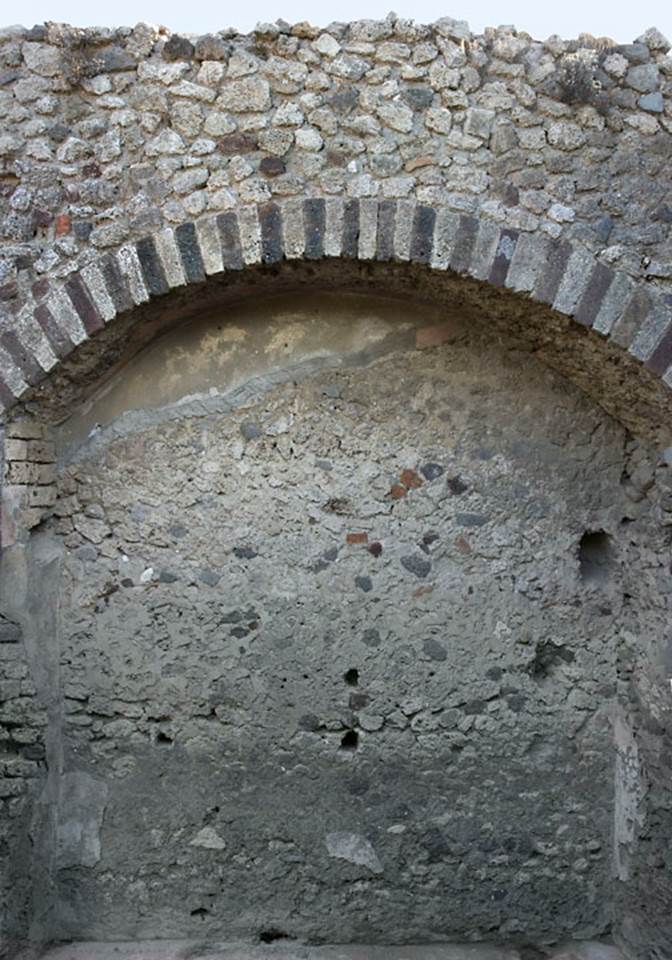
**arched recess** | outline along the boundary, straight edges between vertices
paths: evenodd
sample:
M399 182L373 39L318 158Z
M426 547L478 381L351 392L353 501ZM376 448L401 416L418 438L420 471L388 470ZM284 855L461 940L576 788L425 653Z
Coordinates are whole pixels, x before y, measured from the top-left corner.
M403 297L460 305L493 324L493 334L503 330L566 375L630 429L663 444L668 441L668 385L672 343L665 304L576 245L517 232L490 222L410 203L310 198L259 207L247 207L163 231L86 265L38 303L25 306L17 330L2 337L2 398L8 421L30 422L29 431L59 420L82 397L161 332L214 306L279 290L308 285L387 292ZM649 730L641 742L634 734L643 717L659 721L669 708L661 698L659 639L644 651L628 638L621 661L635 660L634 682L627 692L637 704L619 713L616 736L620 755L621 812L629 824L620 824L622 845L636 847L634 834L643 790L641 768L645 754L651 761L654 781L664 784L658 759L663 733ZM632 922L624 934L634 940L647 937L642 920L645 860L629 850L616 855L620 879L630 892L615 897ZM628 480L641 501L649 495L648 467L655 474L661 464L635 457ZM544 648L530 663L530 673L545 678L563 654ZM650 817L648 839L657 852L666 824ZM588 530L582 563L591 570L593 546L602 531ZM37 494L29 526L37 526L51 505L40 502ZM50 555L34 557L33 579L52 562ZM429 835L430 856L442 856L440 833ZM80 782L66 785L66 798L76 807ZM334 850L344 843L344 831L335 831ZM32 483L9 480L6 492ZM355 855L365 857L379 870L366 846ZM218 841L205 833L202 846ZM628 622L632 632L638 623L636 615ZM97 817L105 801L99 796Z
M408 201L349 200L312 197L256 206L251 205L161 231L94 260L45 292L41 300L24 304L15 327L0 336L0 407L6 415L20 403L34 404L60 377L60 386L98 379L123 351L136 349L168 324L183 320L210 306L265 289L319 283L337 287L345 283L448 303L461 303L488 314L495 323L522 337L632 428L662 436L668 384L672 383L672 328L670 307L662 295L609 266L580 244L519 231L498 223Z

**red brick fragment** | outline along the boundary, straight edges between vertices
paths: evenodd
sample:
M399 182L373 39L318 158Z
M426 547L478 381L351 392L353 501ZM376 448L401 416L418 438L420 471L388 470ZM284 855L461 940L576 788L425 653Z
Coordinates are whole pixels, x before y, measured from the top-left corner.
M409 469L402 470L400 477L401 483L408 489L418 488L422 486L424 482L420 476L413 470Z
M367 543L368 539L368 534L365 532L354 532L346 534L346 542L349 544L363 544Z
M57 215L55 222L55 236L59 237L70 233L71 221L69 214L63 214Z
M407 492L406 488L400 484L393 484L390 489L389 494L393 499L400 499L406 496Z

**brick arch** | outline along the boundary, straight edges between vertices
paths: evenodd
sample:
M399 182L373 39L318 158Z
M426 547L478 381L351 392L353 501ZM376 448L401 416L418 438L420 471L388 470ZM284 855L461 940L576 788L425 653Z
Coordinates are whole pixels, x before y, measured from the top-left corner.
M70 355L123 315L175 291L228 274L243 275L246 268L278 265L282 261L309 262L327 259L362 264L380 262L417 265L436 276L462 276L517 295L563 316L628 355L666 385L672 387L672 310L662 294L607 265L580 243L523 232L492 220L459 214L448 208L409 201L310 197L246 206L163 229L94 260L22 307L16 327L0 336L0 413L9 411L35 387L55 373Z

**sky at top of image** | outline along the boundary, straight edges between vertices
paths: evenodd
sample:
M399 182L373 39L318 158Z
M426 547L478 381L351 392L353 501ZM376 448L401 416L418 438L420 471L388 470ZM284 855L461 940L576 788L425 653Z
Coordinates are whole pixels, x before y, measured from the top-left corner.
M392 6L398 16L429 24L443 16L467 20L472 30L479 33L487 26L510 24L540 40L556 33L566 39L576 38L581 32L609 38L621 43L631 42L651 26L656 26L670 39L672 35L672 0L656 0L643 4L627 4L612 0L566 0L562 3L550 3L537 0L507 0L503 3L492 0L468 0L448 6L435 0L325 0L317 3L306 0L250 0L243 4L217 4L209 0L192 0L186 4L177 0L118 0L113 4L98 5L82 0L27 0L19 6L12 7L11 16L26 26L49 21L68 23L77 26L131 26L140 21L164 25L174 32L200 34L232 27L247 33L259 22L273 22L280 18L292 23L306 20L318 26L325 26L331 22L385 18ZM8 11L0 17L0 24L11 24Z

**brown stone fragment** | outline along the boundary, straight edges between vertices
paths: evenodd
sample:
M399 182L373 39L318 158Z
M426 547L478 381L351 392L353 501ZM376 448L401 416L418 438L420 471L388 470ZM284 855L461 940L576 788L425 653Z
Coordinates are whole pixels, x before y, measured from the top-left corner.
M432 165L435 163L434 157L426 155L413 158L405 163L404 170L409 173L421 168Z
M405 487L400 484L393 484L389 491L389 495L394 499L400 499L406 496L407 490Z
M264 176L271 177L279 176L285 172L286 166L284 162L281 158L273 156L265 156L260 163L259 170Z
M412 596L416 599L424 595L430 594L434 589L432 585L426 585L418 588L413 592Z
M349 544L363 544L367 543L368 539L368 534L365 532L351 532L346 535L346 542Z
M239 132L235 132L225 136L220 140L218 145L221 153L227 155L238 155L252 152L257 149L257 141L255 137L249 134Z
M43 299L49 291L49 281L45 278L41 278L33 283L31 290L34 299L39 300Z
M375 557L381 556L383 548L381 542L372 542L368 547L368 551Z
M302 21L292 26L290 31L291 35L304 39L315 39L320 33L319 29L314 26L307 21Z
M472 552L472 548L466 539L460 536L456 539L455 544L459 552L463 554L469 554Z
M420 476L412 469L404 469L400 475L400 479L403 485L408 489L418 488L422 486L424 482Z
M342 168L346 166L347 158L342 152L335 150L327 150L326 156L327 164L334 167Z

